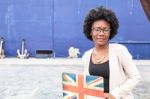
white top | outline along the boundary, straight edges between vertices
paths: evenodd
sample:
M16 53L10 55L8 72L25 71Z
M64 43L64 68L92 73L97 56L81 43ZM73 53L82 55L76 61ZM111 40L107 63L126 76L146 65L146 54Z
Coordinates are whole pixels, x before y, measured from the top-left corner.
M109 90L111 94L115 96L116 99L134 99L133 95L132 95L131 91L137 84L140 80L140 75L138 71L136 66L133 61L132 58L131 54L129 52L126 47L120 44L109 44L109 59L110 75L109 82L110 90ZM85 67L84 68L84 73L87 75L89 75L89 69L90 57L92 53L93 49L93 48L85 52L82 58Z

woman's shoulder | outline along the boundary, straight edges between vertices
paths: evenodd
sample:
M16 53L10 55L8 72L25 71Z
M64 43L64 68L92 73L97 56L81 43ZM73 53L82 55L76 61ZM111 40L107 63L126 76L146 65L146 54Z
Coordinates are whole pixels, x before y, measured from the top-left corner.
M131 56L129 51L128 51L127 47L121 44L120 44L114 43L116 44L110 44L110 47L111 51L115 52L117 55L122 57L123 56Z
M84 52L82 57L83 59L86 58L90 57L93 50L93 48L90 49Z
M91 49L90 49L86 51L85 51L83 55L87 55L92 53L93 49L92 47Z
M127 47L122 44L115 43L111 43L110 46L110 48L118 50L127 50Z

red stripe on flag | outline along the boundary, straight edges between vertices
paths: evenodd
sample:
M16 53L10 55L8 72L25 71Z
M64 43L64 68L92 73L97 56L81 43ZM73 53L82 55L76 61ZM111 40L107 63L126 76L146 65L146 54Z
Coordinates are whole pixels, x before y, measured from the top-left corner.
M92 89L84 88L84 83L83 79L84 79L82 75L79 75L78 78L78 86L74 86L66 84L63 85L64 90L73 92L78 93L79 93L79 99L84 99L84 96L85 94L97 97L104 97L104 92L100 90Z

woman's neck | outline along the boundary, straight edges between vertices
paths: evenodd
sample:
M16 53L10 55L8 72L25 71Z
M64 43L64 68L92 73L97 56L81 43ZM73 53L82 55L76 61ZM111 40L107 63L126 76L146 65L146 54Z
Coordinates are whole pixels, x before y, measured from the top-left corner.
M105 50L108 50L109 44L105 44L107 45L97 45L96 44L95 49L97 52Z

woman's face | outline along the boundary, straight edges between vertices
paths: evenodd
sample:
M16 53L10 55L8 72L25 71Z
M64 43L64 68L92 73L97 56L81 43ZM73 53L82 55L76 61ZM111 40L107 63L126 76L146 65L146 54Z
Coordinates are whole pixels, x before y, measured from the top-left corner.
M92 26L91 31L91 35L93 40L96 45L106 45L108 43L111 29L110 30L110 25L107 21L103 20L97 20L99 21L95 21Z

